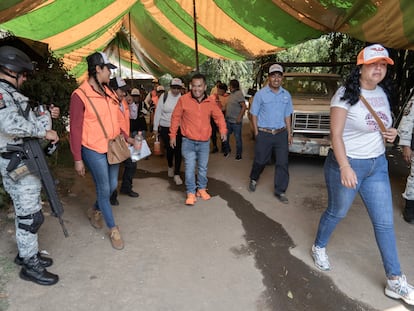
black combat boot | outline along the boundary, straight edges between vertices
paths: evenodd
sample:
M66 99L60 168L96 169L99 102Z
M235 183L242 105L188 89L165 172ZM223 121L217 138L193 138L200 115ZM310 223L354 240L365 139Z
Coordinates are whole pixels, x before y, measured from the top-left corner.
M405 221L411 224L414 224L414 200L406 200L406 205L403 211L403 217Z
M39 251L37 254L37 257L38 255L40 265L46 268L46 267L50 267L53 263L53 261L51 258L42 256ZM18 255L20 254L17 254L14 260L15 264L22 266L24 265L23 258Z
M37 254L29 258L24 258L24 264L21 270L19 275L22 279L26 280L31 281L40 285L52 285L57 283L59 279L58 275L53 274L47 271L40 263L38 255Z

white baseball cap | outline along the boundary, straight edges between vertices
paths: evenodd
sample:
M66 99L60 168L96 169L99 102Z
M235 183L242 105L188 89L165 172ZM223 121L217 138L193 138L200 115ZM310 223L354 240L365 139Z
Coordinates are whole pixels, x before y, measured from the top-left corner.
M389 57L389 54L386 48L379 44L375 44L366 47L362 50L359 53L357 57L357 65L367 64L371 64L376 62L380 60L382 60L386 61L389 65L393 65L394 61Z
M131 95L140 95L140 91L136 88L133 88L131 91Z
M269 67L269 71L268 73L270 74L274 72L278 72L283 73L283 67L281 65L277 64L274 64Z
M171 81L170 85L173 86L177 86L181 87L182 85L182 80L178 78L173 78Z

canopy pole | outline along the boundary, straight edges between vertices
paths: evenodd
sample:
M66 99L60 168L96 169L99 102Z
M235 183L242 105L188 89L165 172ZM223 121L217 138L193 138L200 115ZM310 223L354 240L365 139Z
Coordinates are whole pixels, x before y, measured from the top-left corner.
M193 13L194 31L194 37L195 49L196 67L196 72L199 72L199 63L198 46L198 42L197 25L196 6L195 0L193 0Z
M131 26L130 11L128 14L129 32L129 36L130 54L130 76L131 74L130 82L130 86L132 90L133 84L133 59L132 42L132 33Z
M116 35L117 43L118 60L119 76L122 77L122 69L121 64L120 47L120 40L119 33L118 31Z

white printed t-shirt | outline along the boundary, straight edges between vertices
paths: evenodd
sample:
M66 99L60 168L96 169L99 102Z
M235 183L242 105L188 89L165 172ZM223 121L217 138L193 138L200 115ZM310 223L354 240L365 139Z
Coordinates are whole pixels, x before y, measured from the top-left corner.
M344 95L345 87L340 87L331 100L331 107L339 107L348 110L347 116L343 133L343 140L345 145L346 155L351 158L362 159L374 158L382 155L385 151L385 147L382 134L377 123L363 102L360 99L356 104L351 106L348 102L339 99ZM381 87L377 86L374 90L366 90L361 88L361 94L368 102L387 128L392 127L392 118L388 99L385 93Z

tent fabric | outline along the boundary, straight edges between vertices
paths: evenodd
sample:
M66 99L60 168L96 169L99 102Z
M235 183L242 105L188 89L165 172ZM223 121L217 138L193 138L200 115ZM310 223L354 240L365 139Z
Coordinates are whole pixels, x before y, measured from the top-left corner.
M113 62L122 65L123 75L128 75L128 68L149 73L157 76L167 73L178 76L186 74L195 68L196 64L194 36L193 0L97 0L89 1L67 0L2 0L0 6L0 28L11 32L17 36L46 43L58 57L62 57L65 64L76 77L83 77L86 70L85 57L97 50L105 50ZM378 42L389 48L404 49L414 49L414 3L410 0L390 0L384 1L362 0L196 0L198 55L200 63L210 57L224 59L245 60L279 51L329 32L343 32L363 41Z

